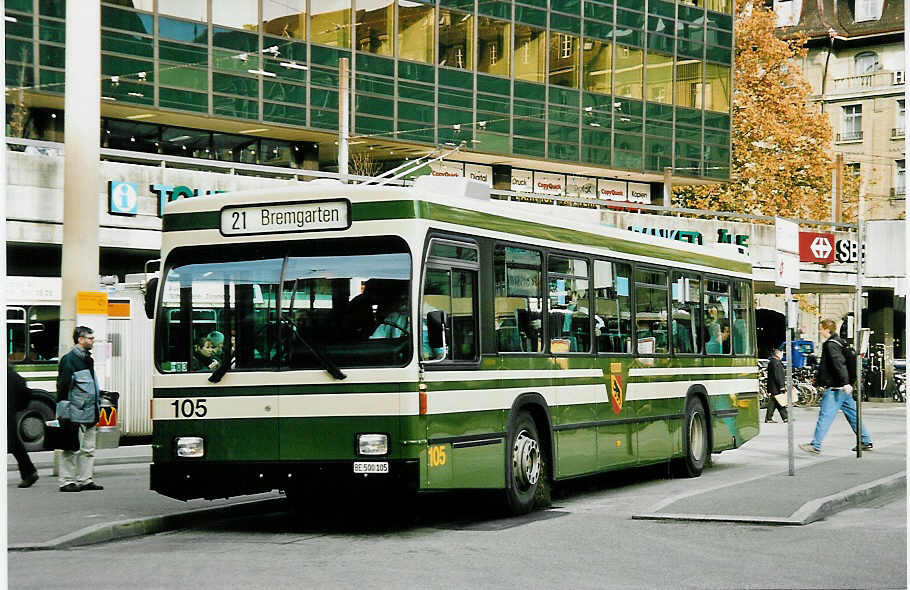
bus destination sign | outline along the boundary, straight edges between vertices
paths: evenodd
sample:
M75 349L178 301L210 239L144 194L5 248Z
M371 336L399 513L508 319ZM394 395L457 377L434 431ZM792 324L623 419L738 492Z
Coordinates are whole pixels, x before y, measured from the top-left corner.
M313 201L301 203L271 203L254 206L226 207L221 210L221 234L226 235L240 235L343 230L350 227L350 203L346 200L335 200L331 201Z

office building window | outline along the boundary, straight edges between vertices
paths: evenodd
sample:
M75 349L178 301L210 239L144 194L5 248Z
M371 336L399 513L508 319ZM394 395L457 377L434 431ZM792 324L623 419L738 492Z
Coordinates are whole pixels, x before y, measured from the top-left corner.
M322 5L315 3L311 6L310 23L310 38L313 43L349 49L351 40L351 0L347 0L336 5Z
M355 26L356 49L370 53L389 56L393 55L393 25L394 3L389 0L358 0L355 15Z
M670 55L665 55L649 51L647 58L647 99L652 102L670 104L672 100L673 62L673 57Z
M587 91L609 94L611 90L612 76L612 63L613 43L606 41L587 38L584 41L584 87Z
M624 46L617 46L615 58L615 88L614 93L619 96L638 99L642 99L643 50Z
M180 17L197 21L207 22L207 4L206 0L158 0L158 12L161 14Z
M862 105L848 105L843 107L843 112L841 128L840 141L853 141L862 139Z
M562 33L551 33L549 76L550 84L573 88L578 88L579 64L580 53L576 50L578 45L578 37Z
M414 2L400 0L398 11L398 48L399 58L428 63L433 63L434 55L434 21L435 9L431 6L427 6Z
M258 2L236 2L232 0L212 0L212 24L254 32L258 31Z
M514 42L515 68L514 77L518 79L541 83L545 82L547 53L546 30L522 24L516 24Z
M879 69L878 55L874 52L865 52L857 54L854 58L854 65L855 73L859 75L864 74L873 73Z
M478 43L477 50L478 72L508 77L510 73L511 26L509 23L481 16L478 20Z
M898 100L897 103L898 108L897 115L896 128L899 136L904 136L905 134L906 123L905 116L905 100Z
M439 22L439 65L469 70L473 69L473 37L474 17L470 14L464 14L444 9L440 9Z
M262 0L262 25L264 33L284 38L302 40L306 39L306 0Z

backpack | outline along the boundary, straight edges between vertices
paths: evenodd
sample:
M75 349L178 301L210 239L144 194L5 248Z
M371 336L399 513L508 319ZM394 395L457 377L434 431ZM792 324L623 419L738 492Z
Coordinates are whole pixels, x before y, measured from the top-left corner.
M842 340L837 340L833 340L840 345L842 349L842 354L845 360L848 376L848 380L851 385L855 386L857 382L857 353L851 345Z

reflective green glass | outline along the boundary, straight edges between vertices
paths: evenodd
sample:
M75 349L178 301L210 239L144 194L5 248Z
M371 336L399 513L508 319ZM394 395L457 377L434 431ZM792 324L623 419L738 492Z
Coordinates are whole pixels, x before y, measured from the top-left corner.
M548 157L552 159L570 161L578 161L578 144L567 144L554 142L548 143Z
M337 111L328 111L317 109L312 109L310 112L310 125L313 127L328 129L337 131L338 125L338 116Z
M515 118L513 121L514 134L531 137L541 138L541 139L545 137L545 124L542 120L519 118Z
M159 82L164 85L201 90L206 90L208 86L208 75L206 69L199 69L183 65L179 65L169 64L162 62L159 68Z
M517 154L533 156L544 157L546 153L545 148L545 142L536 140L517 137L514 137L512 141L513 153Z
M385 99L357 94L355 97L355 106L358 117L361 113L387 117L393 117L394 113L394 101L390 99Z
M403 140L410 141L417 141L430 143L434 142L434 130L433 125L415 122L399 121L398 128L397 137Z
M398 115L399 119L423 122L429 124L433 124L435 119L435 107L423 104L400 101L398 104Z
M108 27L148 34L153 34L154 22L152 15L136 13L131 11L119 9L107 6L101 6L101 21L102 27Z
M122 33L118 33L111 31L105 31L101 38L101 45L102 51L107 51L150 58L154 55L153 39Z
M267 100L271 100L297 104L306 104L306 87L301 85L291 84L268 80L264 80L263 85L263 98Z
M215 95L213 97L213 111L215 114L238 118L251 119L258 119L258 103L254 100L250 100L234 97Z
M462 91L440 87L438 90L438 102L441 104L471 109L473 105L473 93L468 91Z
M258 80L255 78L217 73L213 73L213 91L254 98L258 96Z
M399 81L398 88L400 97L404 98L432 103L436 100L433 87L425 85L407 82L403 81Z
M159 107L202 112L207 112L208 106L207 94L198 93L161 87L159 90Z

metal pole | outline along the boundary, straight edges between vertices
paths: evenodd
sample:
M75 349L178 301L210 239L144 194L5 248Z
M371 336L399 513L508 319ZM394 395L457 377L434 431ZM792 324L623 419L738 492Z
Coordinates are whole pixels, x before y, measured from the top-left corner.
M99 216L100 104L100 3L80 0L67 0L66 38L79 41L66 43L65 54L66 77L64 103L65 111L63 234L61 272L62 280L59 343L59 354L65 354L73 344L71 336L76 324L76 300L78 291L97 291L99 287Z
M792 352L790 320L792 311L792 292L790 287L785 287L786 316L785 343L785 348L787 357L786 370L786 383L788 414L788 475L792 476L795 475L794 439L794 421L792 399L792 368L793 356Z
M664 167L664 200L663 205L666 207L670 207L672 202L672 167Z
M856 357L857 381L855 390L857 395L856 454L857 458L862 458L862 442L861 438L862 426L862 396L863 392L862 373L862 355L859 350L862 325L862 294L863 288L862 269L864 234L863 210L864 202L863 193L860 191L857 213L857 250L856 285L854 307L854 346L858 353Z
M339 63L339 133L338 156L338 170L341 182L346 183L348 179L348 170L349 126L350 117L349 112L350 93L349 90L349 62L348 58L340 58Z
M7 150L5 130L7 126L3 125L0 135L1 140L0 147L0 189L0 240L3 250L0 254L0 275L6 284L6 203L7 199L6 164L6 154ZM8 572L8 529L5 525L0 532L0 567L0 571ZM6 314L0 316L0 337L4 350L8 351L7 345ZM0 494L0 513L8 523L8 504L7 493ZM0 460L0 469L7 473L7 449L5 449ZM6 289L0 289L0 307L5 309L6 297ZM0 88L6 88L5 67L0 72ZM6 441L8 434L6 430L8 420L4 420L4 424L0 428L3 436L2 440ZM5 39L5 19L0 22L0 38ZM0 59L5 65L5 42L0 49ZM6 396L11 393L4 387L0 395L6 403ZM4 115L6 100L4 91ZM3 407L10 408L9 404Z

